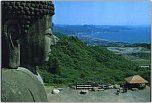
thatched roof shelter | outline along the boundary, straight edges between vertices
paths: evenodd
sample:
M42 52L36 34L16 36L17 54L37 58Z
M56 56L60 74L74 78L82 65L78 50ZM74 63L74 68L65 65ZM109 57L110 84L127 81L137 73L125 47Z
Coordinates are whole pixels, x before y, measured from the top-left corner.
M143 83L147 83L149 82L145 80L145 79L138 75L133 75L135 76L131 76L124 79L128 82L126 83L133 84L138 83L136 84Z

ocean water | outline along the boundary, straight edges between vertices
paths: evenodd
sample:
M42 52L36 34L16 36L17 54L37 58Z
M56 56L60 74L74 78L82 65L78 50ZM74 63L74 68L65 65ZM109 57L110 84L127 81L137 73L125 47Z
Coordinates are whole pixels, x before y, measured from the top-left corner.
M77 25L55 25L54 27L54 31L56 32L60 32L70 36L77 36L79 38L83 37L96 39L100 39L104 40L120 42L133 43L150 43L151 41L151 29L150 25L135 25L131 26L117 25L119 26L113 25L115 26L109 25Z
M120 42L133 43L150 43L151 41L151 30L150 26L132 26L130 30L121 30L117 32L101 32L100 34L96 34L96 32L93 36L92 34L92 38L96 38L103 39L107 40Z

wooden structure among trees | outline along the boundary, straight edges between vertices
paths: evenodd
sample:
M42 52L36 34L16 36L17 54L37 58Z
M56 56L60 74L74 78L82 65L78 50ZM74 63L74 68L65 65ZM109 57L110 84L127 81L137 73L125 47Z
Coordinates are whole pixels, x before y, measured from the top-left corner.
M128 89L135 88L140 88L138 89L143 88L147 85L145 84L149 82L145 80L145 79L138 75L133 75L135 76L131 76L124 79L126 80L126 85Z

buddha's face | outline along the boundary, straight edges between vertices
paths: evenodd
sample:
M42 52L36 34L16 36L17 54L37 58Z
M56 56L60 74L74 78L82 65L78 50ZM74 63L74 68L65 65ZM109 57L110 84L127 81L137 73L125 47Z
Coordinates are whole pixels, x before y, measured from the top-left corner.
M50 46L53 45L54 45L58 42L58 38L54 35L53 34L51 29L47 29L45 32L44 39L44 60L42 61L48 61L49 58L48 55L51 51L51 50Z
M36 66L36 65L40 65L40 64L49 60L49 53L51 53L51 46L56 44L58 40L58 38L52 34L52 30L51 29L47 29L44 33L43 35L38 35L32 40L31 41L32 43L30 49L29 47L31 55L30 58L29 56L30 61L29 63Z
M21 28L21 24L15 19L12 19L5 23L4 27L3 39L6 39L4 40L3 41L3 65L6 65L6 67L15 68L22 65L30 65L34 66L39 65L44 62L47 61L48 61L49 57L48 56L51 51L50 45L55 45L58 40L58 38L52 34L52 27L51 22L52 24L51 17L49 16L44 16L43 18L39 19L33 24L30 25L30 28L29 28L27 33L24 33Z

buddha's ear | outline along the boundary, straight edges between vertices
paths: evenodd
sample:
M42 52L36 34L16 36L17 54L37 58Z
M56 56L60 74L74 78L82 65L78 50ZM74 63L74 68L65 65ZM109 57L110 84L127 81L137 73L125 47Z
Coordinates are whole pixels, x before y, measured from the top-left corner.
M21 41L22 40L18 39L16 40L17 44L21 43Z
M9 35L8 39L11 47L14 48L15 47L12 40L11 35Z

